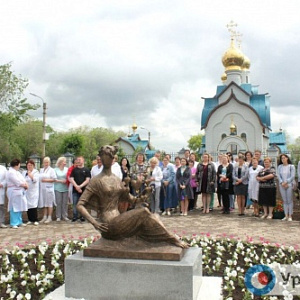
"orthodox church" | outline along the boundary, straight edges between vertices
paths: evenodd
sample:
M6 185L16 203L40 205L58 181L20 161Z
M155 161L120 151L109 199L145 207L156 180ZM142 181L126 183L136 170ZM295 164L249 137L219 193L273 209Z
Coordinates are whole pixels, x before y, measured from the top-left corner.
M152 147L150 143L150 131L148 134L148 140L142 140L140 136L136 131L139 127L134 122L131 128L132 128L132 134L129 133L128 136L124 137L120 137L114 142L118 144L118 146L122 148L125 153L130 156L134 155L135 151L138 149L146 155L147 159L149 159L154 156L156 150L152 150Z
M225 71L221 78L222 84L217 87L215 96L208 98L204 98L204 106L202 111L201 124L201 129L205 131L200 152L202 153L207 152L216 157L218 153L225 153L229 151L236 155L240 152L259 150L266 154L270 148L276 148L279 154L287 151L285 134L282 130L274 133L271 128L270 107L270 96L266 93L259 93L258 86L251 84L250 75L250 60L241 50L238 38L239 35L232 29L237 25L231 22L228 26L231 37L230 46L223 56L222 61Z

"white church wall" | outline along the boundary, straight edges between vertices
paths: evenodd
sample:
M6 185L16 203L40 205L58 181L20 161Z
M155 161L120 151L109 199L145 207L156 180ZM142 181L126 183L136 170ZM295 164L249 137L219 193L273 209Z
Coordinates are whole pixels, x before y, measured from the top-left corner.
M132 146L127 143L123 141L119 141L118 143L121 148L122 146L122 148L127 155L132 155L134 152L134 150Z
M226 102L230 96L233 89L233 92L238 100L249 105L250 103L250 97L234 85L233 85L225 91L220 97L219 100L219 104Z
M218 146L221 140L221 137L224 132L228 137L230 134L230 126L233 118L233 122L237 127L237 137L244 133L246 134L248 149L244 149L247 150L262 149L264 144L262 133L262 127L256 114L249 108L245 106L238 103L235 99L231 99L227 104L223 106L216 110L210 118L207 126L205 130L206 134L206 148L207 152L214 152L218 151Z

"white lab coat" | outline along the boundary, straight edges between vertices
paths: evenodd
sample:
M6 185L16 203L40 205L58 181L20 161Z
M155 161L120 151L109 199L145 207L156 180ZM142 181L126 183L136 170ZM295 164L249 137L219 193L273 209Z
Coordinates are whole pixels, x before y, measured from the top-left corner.
M27 171L25 171L24 170L23 175L28 185L28 189L25 194L27 201L28 209L35 208L38 206L39 196L39 174L38 170L34 169L32 173L33 175L33 180L27 175Z
M152 178L156 179L149 184L155 184L155 187L161 187L161 182L163 178L163 174L161 168L157 166L153 169L152 174L153 175L149 177L154 177Z
M50 167L46 169L42 168L40 171L40 177L39 175L40 181L40 191L38 207L41 208L47 207L51 207L56 204L55 200L54 187L54 182L42 182L42 179L57 179L56 173L54 169Z
M248 179L249 177L248 186L248 191L249 199L258 200L259 184L259 182L256 178L258 174L263 168L262 166L258 165L255 171L252 166L249 168Z
M123 176L120 165L116 162L111 166L111 170L113 174L114 174L122 180L123 178Z
M9 199L8 206L8 211L19 212L27 211L27 201L25 195L25 189L20 185L26 183L25 179L20 172L11 167L10 167L6 175L7 191L8 201Z
M95 177L96 176L101 173L103 169L103 164L100 168L98 167L100 166L96 165L92 167L91 172L91 178Z
M0 165L0 183L4 186L0 188L0 205L4 205L5 203L5 194L6 180L6 176L7 170L4 166Z

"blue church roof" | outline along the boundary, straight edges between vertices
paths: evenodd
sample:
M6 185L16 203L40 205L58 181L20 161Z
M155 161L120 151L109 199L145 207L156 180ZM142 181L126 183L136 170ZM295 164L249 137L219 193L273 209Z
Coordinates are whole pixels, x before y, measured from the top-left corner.
M143 152L149 145L149 141L147 140L141 140L139 134L133 134L127 137L122 137L118 139L120 139L127 142L131 144L135 151L138 147L139 147L143 149Z
M202 111L201 122L201 128L203 128L207 121L207 119L211 111L217 106L218 106L218 99L216 98L205 98L205 100L204 107Z
M276 144L277 147L279 147L282 153L287 153L288 151L286 143L286 136L284 132L280 131L281 132L273 132L269 134L269 142L270 146Z
M269 97L265 94L258 94L257 86L252 86L252 84L241 84L240 88L244 90L248 94L250 95L250 104L257 113L262 123L265 126L271 128L270 111L270 104ZM221 86L217 86L216 96L212 98L204 98L205 102L202 112L201 121L201 128L205 128L204 127L207 121L209 115L213 109L219 105L219 101L218 99L220 95L227 88L226 84Z

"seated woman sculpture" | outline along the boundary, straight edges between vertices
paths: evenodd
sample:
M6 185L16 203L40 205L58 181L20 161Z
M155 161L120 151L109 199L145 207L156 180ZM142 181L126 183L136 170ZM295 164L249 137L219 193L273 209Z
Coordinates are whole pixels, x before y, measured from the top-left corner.
M188 248L187 244L180 240L166 229L158 217L150 212L147 207L139 207L121 214L118 209L118 203L124 201L134 204L138 199L130 194L128 188L124 186L121 180L111 172L111 166L118 147L110 146L105 146L100 148L99 154L103 164L103 171L98 175L92 178L79 200L77 208L81 215L89 221L101 234L103 238L111 240L119 240L135 236L149 242L166 242L182 248ZM86 208L89 208L98 211L99 219L100 223L90 215Z

